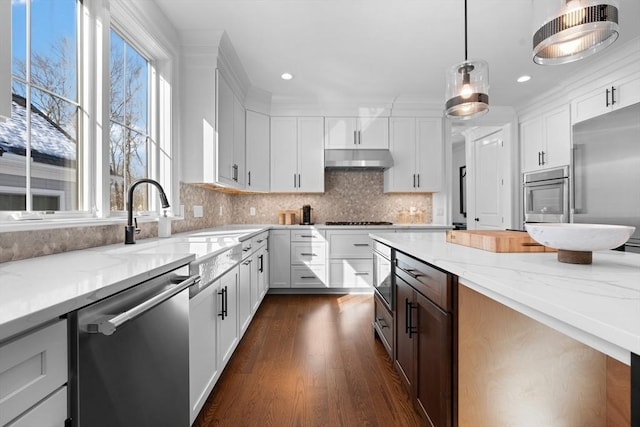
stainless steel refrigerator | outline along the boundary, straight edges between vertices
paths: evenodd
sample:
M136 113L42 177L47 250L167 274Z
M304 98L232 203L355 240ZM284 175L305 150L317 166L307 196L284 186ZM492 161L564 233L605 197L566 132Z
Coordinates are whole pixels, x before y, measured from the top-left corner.
M640 252L640 104L635 104L577 124L573 126L573 209L572 222L627 225L635 226L636 230L624 249L633 252Z

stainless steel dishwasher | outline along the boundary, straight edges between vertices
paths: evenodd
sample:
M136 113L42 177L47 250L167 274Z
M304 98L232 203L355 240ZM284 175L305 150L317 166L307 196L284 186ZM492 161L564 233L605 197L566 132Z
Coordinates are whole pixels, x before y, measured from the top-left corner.
M70 316L73 327L71 334L71 392L70 411L73 427L141 427L146 426L189 427L189 287L199 282L199 275L179 276L175 270L142 283L77 311Z

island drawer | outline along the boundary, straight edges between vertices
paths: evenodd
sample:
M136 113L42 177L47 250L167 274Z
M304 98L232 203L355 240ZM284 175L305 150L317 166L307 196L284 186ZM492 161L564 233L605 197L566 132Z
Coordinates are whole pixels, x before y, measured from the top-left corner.
M434 267L396 250L396 274L431 301L445 311L452 311L453 307L452 300L452 292L453 276Z

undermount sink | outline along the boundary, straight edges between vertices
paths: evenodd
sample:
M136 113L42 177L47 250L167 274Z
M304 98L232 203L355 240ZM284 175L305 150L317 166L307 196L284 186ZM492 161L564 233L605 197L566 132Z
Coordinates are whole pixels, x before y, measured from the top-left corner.
M618 225L588 224L544 223L546 224L525 224L525 228L531 237L539 243L558 250L558 261L562 262L580 264L590 264L592 260L592 251L612 249L624 244L634 232L635 227Z

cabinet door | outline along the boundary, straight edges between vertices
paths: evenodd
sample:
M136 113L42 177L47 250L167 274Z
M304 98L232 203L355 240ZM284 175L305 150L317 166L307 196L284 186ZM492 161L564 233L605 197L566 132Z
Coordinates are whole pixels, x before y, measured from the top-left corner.
M416 311L414 316L417 328L417 370L415 390L418 403L417 407L427 416L433 426L452 426L452 387L453 383L452 368L452 316L441 310L421 294L416 293Z
M543 144L544 134L543 121L541 117L539 117L520 124L520 132L521 148L522 152L521 156L523 168L522 167L522 172L527 172L536 170L541 168L541 155Z
M343 148L356 148L357 140L357 119L348 117L344 118L327 117L325 120L325 137L324 148L328 149Z
M356 148L363 149L389 149L389 120L387 117L379 118L364 117L359 119L359 133Z
M329 264L329 287L336 288L371 288L373 285L373 261L370 259L341 259L339 260L331 260Z
M238 268L236 267L228 272L219 279L219 286L217 287L218 319L217 323L218 327L218 354L219 368L223 369L233 353L238 341L238 309L237 305L238 299Z
M260 300L261 302L268 291L269 287L269 279L270 275L269 270L269 251L268 247L261 248L261 254L262 258L260 264L261 268L259 271L260 275L259 276Z
M231 89L220 72L218 70L217 75L217 88L216 92L217 102L216 114L217 120L216 126L217 130L217 181L227 185L235 186L234 175L234 126L235 97Z
M416 162L416 190L422 192L436 192L441 190L442 185L443 165L444 164L443 151L442 118L418 118L416 122L415 156Z
M233 166L235 169L234 174L232 178L234 182L234 187L241 189L245 187L245 178L246 174L245 159L245 142L246 123L245 110L241 102L234 96L234 130L233 139L234 143L233 148Z
M252 297L251 293L252 289L252 258L243 260L240 264L239 271L238 309L240 331L241 336L248 326L252 311Z
M64 386L49 397L11 423L8 427L62 427L66 425L65 421L67 418L67 387Z
M246 115L246 189L252 191L261 191L268 192L270 188L269 184L270 176L270 130L269 117L266 115L247 110Z
M334 259L353 258L372 259L373 255L372 250L372 241L369 235L370 230L365 230L361 231L355 230L346 231L338 230L330 230L326 233L329 246L329 257Z
M259 251L255 251L250 260L251 284L250 301L250 305L251 313L255 313L259 305L260 301L260 285L259 278L260 274L259 270L260 266L259 255Z
M416 129L416 122L414 118L390 118L390 149L393 160L393 166L384 172L384 192L412 192L416 190L417 181L416 172L416 151L415 147Z
M297 190L305 192L324 192L324 156L323 135L324 129L322 117L306 117L298 119L298 186Z
M12 9L13 2L9 1L0 1L0 40L4 40L3 44L7 46L0 51L0 123L11 117L11 101L12 97L11 82L11 66L12 62L10 45L11 47Z
M217 364L217 332L216 327L218 316L218 302L217 304L219 286L213 284L189 300L189 367L190 389L190 422L193 423L205 402L214 385L218 373Z
M290 230L270 230L269 235L269 287L274 288L291 288L290 269Z
M401 379L410 392L413 386L414 370L414 342L417 338L415 333L411 332L409 328L414 317L412 311L414 296L414 292L412 287L399 277L395 275L396 281L396 340L395 363L396 367L399 371Z
M270 171L271 181L270 186L272 192L292 192L297 190L297 161L298 157L297 150L297 140L298 136L297 123L297 118L293 117L271 117L271 146Z
M545 143L545 148L542 150L543 154L541 163L543 168L547 168L570 165L571 143L571 122L569 105L544 115Z

